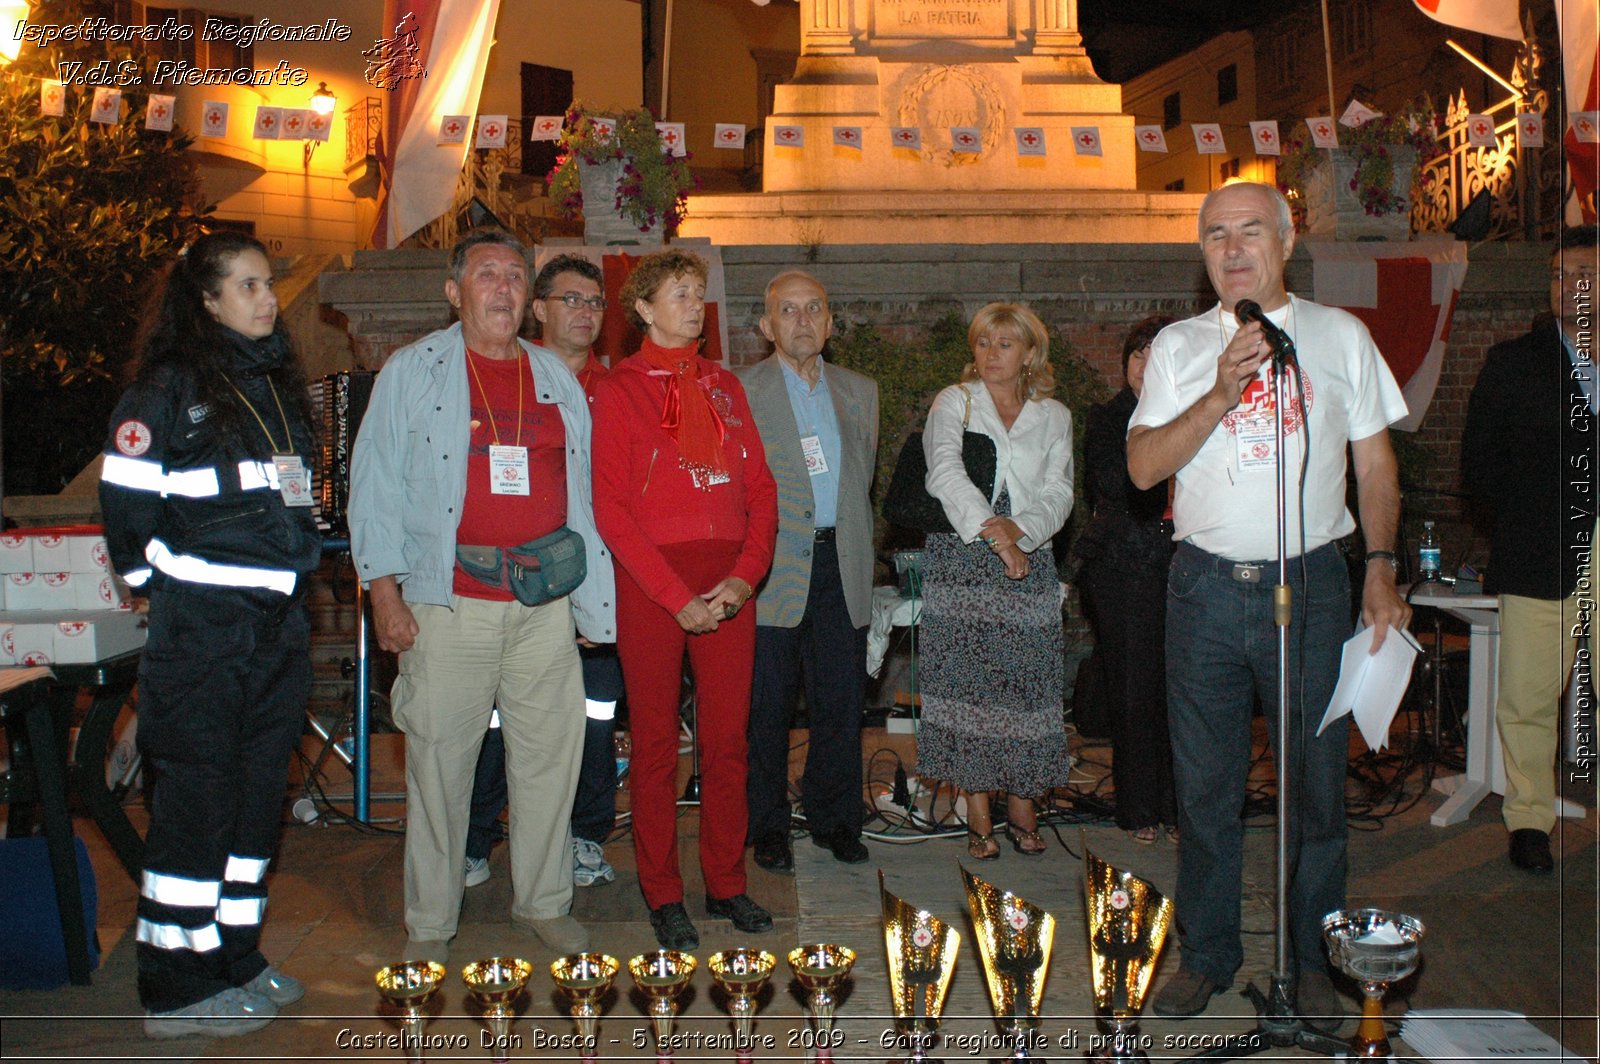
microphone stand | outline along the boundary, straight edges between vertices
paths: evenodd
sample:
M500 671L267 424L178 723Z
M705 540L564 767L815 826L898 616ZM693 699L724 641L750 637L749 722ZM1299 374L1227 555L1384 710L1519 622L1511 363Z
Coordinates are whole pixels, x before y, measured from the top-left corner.
M1278 552L1278 581L1273 594L1274 622L1277 632L1278 697L1277 701L1278 751L1273 763L1277 780L1275 957L1269 990L1265 996L1252 982L1242 992L1257 1009L1257 1025L1246 1034L1229 1036L1223 1043L1190 1059L1233 1059L1293 1046L1333 1058L1348 1053L1348 1043L1309 1026L1296 1012L1291 992L1288 917L1288 843L1291 789L1294 784L1285 766L1296 763L1289 755L1291 738L1290 685L1288 650L1293 608L1289 584L1287 544L1288 496L1285 442L1286 379L1289 365L1296 357L1293 342L1286 337L1267 337L1274 349L1272 365L1276 451L1276 525Z

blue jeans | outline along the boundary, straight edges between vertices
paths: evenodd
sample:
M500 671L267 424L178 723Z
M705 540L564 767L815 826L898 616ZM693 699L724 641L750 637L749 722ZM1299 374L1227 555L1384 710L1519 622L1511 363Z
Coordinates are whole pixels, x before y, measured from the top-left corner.
M1252 711L1257 698L1267 715L1275 760L1289 786L1288 889L1289 954L1298 971L1325 968L1320 926L1323 915L1344 905L1347 858L1344 782L1348 752L1348 720L1342 720L1315 736L1337 680L1342 642L1351 634L1349 576L1341 552L1331 543L1304 556L1305 578L1298 557L1289 563L1293 610L1288 642L1290 723L1287 763L1279 756L1277 638L1272 609L1277 562L1263 565L1260 583L1242 583L1232 575L1233 562L1180 543L1169 570L1167 641L1169 720L1181 833L1175 914L1181 938L1181 966L1227 986L1242 963L1240 916L1244 801L1251 751Z

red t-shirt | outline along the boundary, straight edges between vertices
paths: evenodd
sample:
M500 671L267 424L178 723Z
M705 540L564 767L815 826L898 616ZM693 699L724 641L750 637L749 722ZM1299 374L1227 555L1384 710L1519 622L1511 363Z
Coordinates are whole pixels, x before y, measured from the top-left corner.
M469 350L467 371L471 416L466 495L456 537L457 544L502 547L517 546L552 532L565 524L567 499L564 425L557 405L538 403L532 371L525 357L503 360L487 358ZM490 489L491 472L490 445L527 447L529 495L494 495ZM462 596L508 602L513 595L487 586L466 573L457 562L452 590Z

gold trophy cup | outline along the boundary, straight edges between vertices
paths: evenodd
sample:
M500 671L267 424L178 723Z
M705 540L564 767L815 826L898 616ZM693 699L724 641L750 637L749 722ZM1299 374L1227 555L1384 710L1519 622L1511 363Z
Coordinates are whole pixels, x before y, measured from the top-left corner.
M533 970L530 962L516 958L492 957L467 965L462 972L462 978L470 993L482 1008L485 1020L488 1025L495 1054L491 1059L494 1064L505 1064L510 1043L509 1034L515 1000L522 994Z
M796 979L808 993L808 1010L814 1026L814 1058L819 1061L832 1060L832 1050L840 1041L834 1027L837 988L850 976L857 954L847 947L831 944L815 943L797 947L786 956Z
M757 998L775 968L777 958L770 953L748 947L717 952L708 959L707 966L712 978L728 997L736 1038L736 1059L742 1064L752 1060L752 1032Z
M1389 1058L1391 1047L1384 1028L1382 999L1390 984L1411 974L1417 966L1424 925L1417 918L1399 913L1369 908L1334 911L1322 919L1323 935L1329 954L1344 972L1360 983L1364 998L1361 1022L1350 1043L1353 1056L1364 1058Z
M1029 1059L1033 1028L1037 1028L1056 922L1050 914L1010 892L1003 892L965 869L961 869L980 956L996 1016L1013 1040L1012 1061Z
M881 869L879 873L882 918L893 1009L898 1030L907 1038L911 1052L910 1061L924 1062L937 1041L936 1033L959 948L959 932L926 911L916 909L886 890Z
M1126 1061L1147 1059L1138 1047L1134 1032L1162 945L1172 922L1173 905L1148 882L1128 872L1120 871L1088 851L1084 845L1085 899L1091 957L1091 972L1097 1016L1109 1030L1108 1042L1090 1054L1095 1061Z
M425 1021L421 1011L437 990L445 974L445 967L439 963L423 960L412 960L387 966L377 972L375 978L378 991L385 1001L401 1010L402 1043L406 1049L408 1060L419 1061L423 1059L422 1036Z
M634 957L629 962L629 970L639 990L650 999L650 1014L656 1042L658 1061L668 1061L673 1057L670 1043L677 1006L677 1000L691 979L696 966L695 958L681 951L661 949Z
M562 957L550 965L551 975L559 990L568 1001L571 1014L583 1043L580 1053L580 1060L591 1061L597 1059L597 1024L601 1014L599 1002L611 988L612 982L620 967L619 961L614 957L599 953L583 953Z

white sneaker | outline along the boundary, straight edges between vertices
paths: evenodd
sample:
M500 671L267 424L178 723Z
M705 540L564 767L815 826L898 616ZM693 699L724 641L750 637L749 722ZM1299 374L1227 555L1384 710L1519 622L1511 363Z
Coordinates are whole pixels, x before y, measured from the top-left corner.
M265 1027L277 1014L277 1006L265 997L234 986L197 1003L167 1012L147 1012L144 1022L145 1035L156 1040L198 1035L214 1038L232 1037L247 1034Z
M269 964L263 971L241 987L246 991L265 997L277 1006L285 1006L295 1003L305 996L305 987L303 982Z
M609 883L615 879L615 871L605 859L600 844L574 836L573 841L574 867L574 882L577 886L586 887Z
M469 888L483 884L491 878L488 859L467 857L465 863L465 886Z

